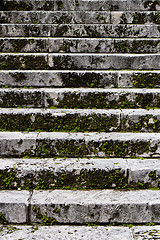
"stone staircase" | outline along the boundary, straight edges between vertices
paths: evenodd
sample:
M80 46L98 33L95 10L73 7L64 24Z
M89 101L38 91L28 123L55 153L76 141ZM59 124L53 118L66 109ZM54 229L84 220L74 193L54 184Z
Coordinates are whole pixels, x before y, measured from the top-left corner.
M153 0L79 0L4 0L0 14L2 22L0 26L0 156L0 231L0 239L84 239L131 240L160 239L160 205L160 53L160 2Z

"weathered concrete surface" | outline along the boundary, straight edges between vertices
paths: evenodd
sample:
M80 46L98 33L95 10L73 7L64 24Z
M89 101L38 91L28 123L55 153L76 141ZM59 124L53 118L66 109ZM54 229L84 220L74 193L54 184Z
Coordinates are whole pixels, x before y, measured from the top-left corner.
M124 191L106 190L98 191L100 190L85 191L55 190L53 191L33 191L31 202L31 222L36 223L44 222L43 221L44 218L48 223L53 224L57 222L62 223L83 223L88 222L97 223L110 223L114 222L119 223L144 223L153 222L160 223L159 208L159 202L160 192L152 190Z
M93 11L46 11L48 12L42 11L35 12L31 11L2 11L4 12L0 12L1 20L2 18L3 23L28 24L160 24L160 20L159 11L153 12L143 11L129 12L131 11L123 12Z
M33 70L31 69L38 70L70 70L68 69L75 70L92 70L90 69L99 70L119 70L123 69L142 70L147 70L147 69L151 70L155 69L160 70L160 54L104 54L78 53L73 55L72 53L64 54L66 53L55 53L51 54L43 53L2 53L0 57L1 62L0 66L0 70Z
M30 195L31 194L27 191L9 191L5 190L0 192L0 207L1 219L1 223L14 223L14 224L18 223L22 224L23 223L27 223L28 221L28 207Z
M54 53L58 52L63 53L61 52L68 53L160 53L160 39L137 39L117 38L113 39L109 38L31 38L33 39L27 38L14 38L0 38L0 51L4 53L14 52L29 53L38 53L43 52Z
M77 1L71 0L53 1L49 0L49 1L44 2L40 0L22 0L24 1L18 0L9 0L11 1L5 0L4 3L4 10L10 11L14 10L19 11L37 11L48 10L52 11L63 10L71 11L80 10L93 11L98 10L98 11L102 10L109 11L125 11L129 10L134 11L142 10L147 11L151 11L160 10L160 5L158 1L152 0L151 1L145 0L130 1L126 0L118 0L102 1L96 0L85 0Z
M106 227L100 226L51 226L37 226L39 225L33 226L10 225L8 226L0 226L0 236L2 240L8 240L6 239L15 240L23 239L26 240L34 240L32 239L46 240L53 239L53 235L54 237L55 235L57 240L64 240L62 239L71 240L96 240L97 238L103 240L116 240L130 240L132 239L131 230L127 227L116 227L104 226Z
M30 87L65 87L88 87L93 88L97 87L104 88L113 88L117 87L124 88L160 88L160 71L130 71L122 70L116 71L97 71L89 70L85 71L81 70L82 71L70 70L51 70L53 71L47 70L2 70L0 73L0 86L7 87L25 87L23 86Z
M125 37L138 38L160 38L159 25L152 25L142 24L138 25L134 24L119 24L115 25L109 24L36 24L0 24L0 37L56 37L105 37L110 38L108 37L115 38L119 37L121 38Z
M24 156L29 157L53 157L57 156L64 157L94 157L92 156L101 157L159 157L160 153L160 133L98 133L94 132L90 133L75 133L53 132L30 132L26 133L16 132L0 132L0 155L8 157L20 157Z
M16 159L12 158L10 159L0 159L0 182L1 184L0 189L49 189L120 189L126 189L131 188L135 189L158 188L160 187L160 159L125 159L121 158L103 159L83 159L71 158L67 159L63 158L59 159L48 158L44 159Z

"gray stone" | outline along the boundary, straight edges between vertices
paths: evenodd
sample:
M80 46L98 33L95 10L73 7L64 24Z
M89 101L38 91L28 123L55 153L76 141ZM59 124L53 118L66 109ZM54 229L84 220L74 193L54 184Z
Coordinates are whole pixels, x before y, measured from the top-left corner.
M160 195L159 191L148 190L128 191L100 190L102 191L97 190L87 191L56 190L52 191L33 191L33 195L31 201L31 222L35 223L39 222L43 222L43 215L52 224L56 222L61 223L83 223L88 222L97 223L105 223L105 224L114 222L119 223L146 223L152 221L158 223L160 222L159 216L157 214L155 217L155 211L158 211L159 207L159 200ZM154 209L152 208L154 203Z
M8 223L15 223L13 224L20 223L27 223L28 221L28 206L30 197L30 193L26 191L9 191L5 190L0 192L0 214L1 212Z
M79 1L69 0L62 0L60 4L59 2L53 0L49 0L45 2L44 2L40 0L23 0L24 4L25 2L24 8L21 4L21 0L4 0L4 5L7 10L20 10L31 11L29 10L35 11L50 10L55 11L60 10L58 11L68 10L66 11L84 10L93 11L98 10L98 11L102 10L109 11L125 11L129 10L134 11L142 10L147 11L160 10L159 2L154 0L152 0L148 2L148 0L138 0L134 1L122 0L112 0L108 1L90 0L83 0Z
M106 227L100 226L88 226L90 227L84 226L51 226L53 227L47 226L29 226L13 225L15 226L10 225L12 226L1 226L0 229L1 229L0 236L2 240L8 240L6 239L15 240L21 239L27 240L31 240L35 239L44 240L55 239L54 237L55 235L57 240L64 240L62 239L71 240L96 240L98 237L102 240L106 240L106 236L108 240L131 240L132 238L130 229L126 227L116 227L104 226Z
M27 38L0 38L0 51L4 53L14 52L29 53L41 53L39 52L48 53L54 53L58 52L63 53L61 52L68 53L94 53L92 52L101 53L160 53L160 43L159 39L120 39L114 38L116 39L106 38L107 39L101 38L31 38L33 39Z
M123 24L111 25L113 24L36 24L0 24L0 37L22 37L20 36L27 37L114 37L114 38L118 37L122 38L126 37L137 38L159 38L160 36L159 25L149 25Z
M115 70L128 69L144 70L149 69L149 70L156 69L160 69L160 55L158 54L99 54L93 54L89 53L85 54L81 53L74 54L70 53L66 54L62 53L56 53L52 54L42 53L3 53L0 57L2 62L0 66L0 70L14 70L18 69L25 70L33 70L31 69L39 70L37 69L44 70L69 70L67 69L76 70L107 70L111 69Z
M160 133L94 133L96 132L88 133L76 133L54 132L39 132L41 133L33 132L24 133L16 132L0 132L0 155L8 157L14 156L18 157L25 156L35 157L33 156L42 157L53 157L57 156L64 157L94 157L92 156L101 157L159 157L160 153L160 143L159 139L160 137Z
M85 71L81 70L82 71L68 70L51 70L53 71L47 70L2 70L0 73L0 86L23 87L25 86L30 87L73 87L90 87L113 88L117 87L122 88L132 88L133 86L139 88L139 86L142 88L148 87L149 88L159 88L160 84L160 71L141 71L128 71L124 70L114 71L97 71L89 70ZM139 79L142 81L138 82L138 80Z
M98 24L153 24L159 24L160 22L159 12L153 12L155 11L150 12L146 11L135 11L137 12L129 11L125 12L125 11L120 12L120 11L116 12L100 11L46 11L48 12L42 11L35 12L31 11L5 11L1 12L1 17L4 23L27 24Z

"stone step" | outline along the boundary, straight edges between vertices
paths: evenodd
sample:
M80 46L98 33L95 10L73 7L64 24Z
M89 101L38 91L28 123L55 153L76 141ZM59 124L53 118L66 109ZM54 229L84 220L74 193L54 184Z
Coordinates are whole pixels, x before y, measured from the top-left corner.
M11 52L32 53L46 53L44 52L51 53L61 52L70 53L160 53L160 39L124 39L96 38L85 38L87 39L81 38L31 38L0 38L0 52L7 53Z
M158 11L154 12L154 11L140 11L132 12L128 11L126 12L94 11L58 11L37 11L2 11L4 12L0 12L0 15L3 23L8 23L23 24L21 23L30 24L160 24L160 12Z
M52 226L41 226L37 225L33 226L33 225L28 226L18 225L8 225L10 226L1 225L0 228L0 236L1 240L7 240L5 239L16 240L22 239L25 240L30 240L34 239L45 240L53 239L53 235L54 237L55 235L57 240L64 240L62 239L71 240L76 240L74 239L81 240L97 240L95 239L99 238L102 240L106 240L106 236L108 240L117 240L121 239L126 240L132 240L139 239L136 237L144 236L142 235L145 230L145 236L150 234L150 232L153 233L153 236L159 236L160 227L158 226L154 226L152 231L149 227L144 226L143 227L135 227L131 229L129 227L109 226L72 226L68 225L62 226L64 225ZM132 232L134 233L136 238L132 238Z
M123 69L140 70L160 70L160 54L112 54L84 53L86 54L80 53L74 53L76 54L68 53L2 53L0 56L0 70L70 70L68 69L75 70L92 70L90 69L99 70L119 70Z
M0 24L0 37L84 37L82 38L88 37L99 38L103 37L110 38L108 37L117 38L160 38L160 25L146 25L140 24L142 25L128 24L114 24L116 25L110 24Z
M30 240L35 239L44 240L48 240L53 238L53 236L56 236L56 239L60 240L64 239L69 240L76 240L74 239L81 240L95 240L100 238L102 240L109 240L121 240L119 239L128 240L141 240L158 239L160 236L160 226L158 225L154 226L155 225L151 223L147 223L153 225L153 226L148 226L144 225L140 226L135 226L124 224L124 226L97 226L99 225L91 226L86 226L68 225L48 226L30 225L26 226L22 225L0 225L0 234L1 240L7 240L5 239L16 240L22 239L25 240Z
M75 88L82 87L86 87L93 88L97 87L104 88L117 88L115 87L124 88L160 88L160 71L148 71L150 70L144 71L133 71L129 70L119 71L99 71L87 70L87 71L63 70L59 71L55 70L51 71L52 70L8 70L10 71L4 70L0 70L0 87L37 87L35 88L43 87L71 87L69 88L77 87Z
M137 190L133 191L103 190L93 190L85 191L79 190L75 191L71 190L46 190L40 191L34 190L33 193L28 191L18 191L2 190L0 196L0 210L4 222L13 223L41 223L42 225L66 224L83 224L87 223L100 224L110 224L114 223L121 224L129 223L136 224L140 223L142 224L146 224L150 222L160 224L159 209L159 202L160 192L156 190ZM140 235L145 230L141 228ZM135 236L138 235L138 231L136 231ZM153 230L154 226L152 226Z
M48 132L59 131L85 132L85 131L89 132L93 131L102 132L115 132L124 131L133 132L137 131L146 132L160 132L160 110L158 109L153 110L137 109L106 110L84 109L85 110L77 109L15 109L11 108L11 109L2 108L0 111L0 131L44 131Z
M23 157L144 157L148 158L153 157L159 157L160 151L160 133L100 133L94 132L90 133L54 132L0 132L0 156L5 157L14 157L18 158Z
M3 226L0 226L1 231L0 234L2 240L10 239L11 240L18 240L23 237L24 240L32 240L33 238L41 240L46 240L50 239L55 235L59 239L73 240L78 239L86 240L90 239L95 240L100 237L103 240L110 240L117 240L121 239L126 240L140 240L145 239L143 240L151 239L150 237L151 235L155 239L160 236L160 226L135 226L131 227L119 226L82 226L71 226L69 225L65 226L61 225L57 226L43 226L35 225L37 226L29 225L31 226L15 225Z
M159 189L160 185L160 159L147 159L143 160L139 159L125 159L119 158L101 159L97 158L91 159L68 158L66 159L60 158L55 159L51 158L47 159L13 159L15 158L8 159L2 158L0 167L0 190L5 190L9 189L16 190L29 190L37 189L35 190L48 189L73 189L71 190L80 189L128 189L145 189L152 188Z
M84 88L39 88L35 89L17 88L0 88L0 107L5 108L13 107L28 108L62 108L66 109L75 108L86 109L84 108L92 109L90 108L103 109L122 109L133 108L131 109L140 108L144 108L148 109L153 108L160 108L160 89L116 89Z
M66 109L74 108L78 108L83 109L87 108L89 109L93 108L102 109L122 109L133 108L131 109L140 108L144 108L148 109L153 108L160 108L160 89L111 89L89 88L38 88L32 89L28 88L0 88L0 107L5 108L13 107L42 108L68 108Z
M130 11L128 10L135 11L141 10L144 11L151 11L160 10L160 5L158 1L156 0L149 0L151 1L145 0L138 0L134 1L124 0L111 0L107 1L107 0L103 1L95 0L83 0L79 1L75 0L64 0L60 1L48 0L44 1L40 0L4 0L3 3L3 10L10 11L44 11L74 11L79 10L84 11L97 11L95 10L102 11L100 10L109 11Z

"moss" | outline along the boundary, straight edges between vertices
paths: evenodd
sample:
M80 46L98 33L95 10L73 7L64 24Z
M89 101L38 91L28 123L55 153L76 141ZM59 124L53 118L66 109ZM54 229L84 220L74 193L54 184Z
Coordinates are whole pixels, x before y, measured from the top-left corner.
M160 85L160 75L157 73L138 73L133 75L133 86L136 88L158 88Z
M41 220L40 224L43 226L48 225L46 226L51 226L56 224L57 222L57 221L55 218L51 217L47 217L47 215L42 214L39 208L38 208L34 206L33 209L34 213L35 211L36 217L40 220Z
M154 94L150 93L138 93L134 95L132 95L129 93L122 92L122 93L115 97L115 93L104 92L98 93L100 92L90 92L83 94L80 93L82 92L64 92L63 97L61 96L57 98L57 102L55 106L59 108L77 108L86 109L90 108L103 109L117 109L138 108L144 108L155 107L159 108L160 106L160 100L158 94L156 97ZM52 99L48 97L47 99L48 107L50 107L54 106L54 103Z
M156 47L158 46L159 42L158 40L135 40L131 41L125 40L121 40L117 41L114 41L114 50L115 48L116 52L123 53L143 53L158 52L158 49Z
M43 107L42 97L41 92L37 91L39 90L33 92L25 91L26 92L19 91L15 92L14 90L9 90L11 91L5 91L1 94L0 99L1 97L0 106L1 107L33 107L31 106L38 107Z
M109 132L112 128L116 131L120 130L118 127L118 119L117 117L113 115L109 116L98 114L83 115L75 114L68 114L64 116L57 116L53 117L53 115L49 113L49 114L42 115L44 114L34 114L36 115L28 114L24 114L26 115L20 114L1 114L0 117L0 125L2 130L13 131L44 131L51 132L55 131L66 132L70 131L75 132L79 132L98 131Z
M44 56L26 55L22 56L24 55L18 56L20 55L9 55L7 56L1 56L1 59L0 70L33 70L40 69L45 70L49 69L49 67L47 61L46 61Z
M106 141L106 142L102 144L99 150L104 152L106 156L111 157L122 157L133 156L131 157L137 156L144 153L149 152L150 149L151 151L150 144L151 143L139 141L134 142L130 141L123 142L115 141L109 140L111 141Z
M8 223L5 217L1 211L0 213L0 224L7 225L5 224L9 224Z
M14 80L16 82L18 82L16 83L22 82L26 80L26 75L22 72L17 72L13 73L9 73Z

